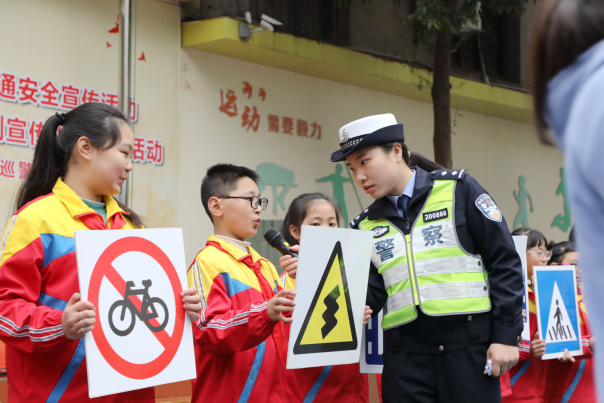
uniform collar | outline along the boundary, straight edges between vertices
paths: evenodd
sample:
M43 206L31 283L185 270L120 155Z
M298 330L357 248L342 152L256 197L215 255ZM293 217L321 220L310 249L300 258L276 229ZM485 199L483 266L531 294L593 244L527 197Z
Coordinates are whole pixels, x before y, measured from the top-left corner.
M53 188L53 194L65 205L69 212L74 217L78 217L87 214L97 214L95 211L85 204L81 198L59 177ZM120 207L115 199L111 196L104 196L107 212L107 222L116 214L129 214Z
M239 248L224 240L214 236L210 236L207 240L209 242L213 242L218 243L221 247L223 249L237 260L240 261L247 256L251 256L253 261L256 262L259 260L266 260L259 255L251 246L248 246L248 253L247 254Z
M393 205L397 206L398 200L402 195L406 196L410 199L412 198L414 191L415 182L416 174L415 170L413 170L413 173L411 178L404 189L401 195L388 195L386 196L390 201Z

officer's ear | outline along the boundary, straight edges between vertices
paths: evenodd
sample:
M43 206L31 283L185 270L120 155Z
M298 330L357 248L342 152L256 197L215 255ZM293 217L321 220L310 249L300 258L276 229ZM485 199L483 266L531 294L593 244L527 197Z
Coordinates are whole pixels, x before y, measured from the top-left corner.
M394 154L395 162L398 163L402 161L400 160L405 160L403 154L404 156L404 151L402 146L400 143L396 143L393 145L392 152Z

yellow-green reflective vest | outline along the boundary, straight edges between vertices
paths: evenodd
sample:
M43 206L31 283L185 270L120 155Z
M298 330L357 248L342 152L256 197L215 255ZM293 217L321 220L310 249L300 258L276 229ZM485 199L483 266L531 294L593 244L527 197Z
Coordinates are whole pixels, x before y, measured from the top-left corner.
M409 235L405 235L387 219L370 220L366 217L359 225L360 229L374 231L372 262L382 276L388 297L384 310L382 325L384 330L410 322L417 317L416 305L427 315L438 316L485 312L491 309L486 269L480 256L470 254L464 250L458 239L455 224L455 180L435 180L431 191L421 212L415 221Z

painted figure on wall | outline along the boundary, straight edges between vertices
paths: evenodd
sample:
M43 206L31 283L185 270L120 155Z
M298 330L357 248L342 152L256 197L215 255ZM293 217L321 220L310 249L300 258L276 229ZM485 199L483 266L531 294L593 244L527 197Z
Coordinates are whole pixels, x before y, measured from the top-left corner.
M567 232L571 225L571 212L569 202L567 195L565 175L565 170L561 167L560 172L561 181L557 189L556 195L562 194L564 199L564 215L558 214L554 219L551 225L553 227L558 226L563 232Z
M533 204L531 194L525 189L526 179L524 176L519 176L519 190L517 194L514 189L513 194L519 205L519 211L515 219L513 228L515 229L523 227L529 227L527 207L526 206L526 199L528 199L530 203L530 211L533 212Z
M272 163L260 163L257 168L257 174L260 176L261 180L258 185L260 194L262 193L266 186L272 186L273 192L273 197L271 201L273 204L273 213L277 216L278 208L277 204L279 204L283 210L286 210L285 201L284 199L286 194L290 189L292 187L296 187L294 172ZM283 186L282 191L277 195L277 186Z
M343 215L345 224L349 222L347 211L346 202L345 203L344 183L352 182L352 179L345 177L341 175L343 168L341 164L337 164L335 173L322 178L317 179L316 182L327 182L331 181L333 186L334 198L341 208Z

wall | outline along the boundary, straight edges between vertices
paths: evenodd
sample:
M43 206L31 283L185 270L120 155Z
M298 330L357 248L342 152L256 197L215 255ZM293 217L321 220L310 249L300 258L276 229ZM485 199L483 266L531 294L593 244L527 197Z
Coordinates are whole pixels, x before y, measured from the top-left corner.
M333 195L332 182L319 183L315 180L335 173L336 166L328 160L331 152L338 148L337 130L344 124L367 115L391 112L404 124L407 143L411 149L432 158L432 105L399 97L262 66L192 49L182 49L182 107L181 111L182 137L181 202L187 259L191 261L211 231L211 224L201 206L199 188L206 169L217 162L229 162L255 168L266 162L293 171L295 185L285 193L285 208L297 194L319 190ZM501 208L511 227L520 209L512 191L519 191L518 182L522 174L526 179L525 186L532 196L534 212L527 211L528 224L545 232L548 237L558 240L565 239L569 236L557 227L550 228L556 214L564 214L563 196L556 196L562 159L559 151L539 145L532 126L463 111L459 111L455 121L453 140L454 167L466 169L489 191ZM294 135L269 132L268 114L291 117L321 124L323 137L319 140L297 136L294 126ZM351 183L343 183L348 216L353 217L373 200L359 192L360 205ZM236 97L237 115L232 117L220 111L222 89L224 97L230 89ZM273 210L275 200L270 185L262 194L270 199L269 208L263 214L263 220L278 220L284 217L285 211L279 206L276 215ZM247 107L257 109L260 119L257 131L242 126L242 115ZM251 98L244 93L245 81L253 87ZM261 87L267 94L264 102L258 96ZM284 187L277 187L278 195ZM346 170L339 174L346 177Z

